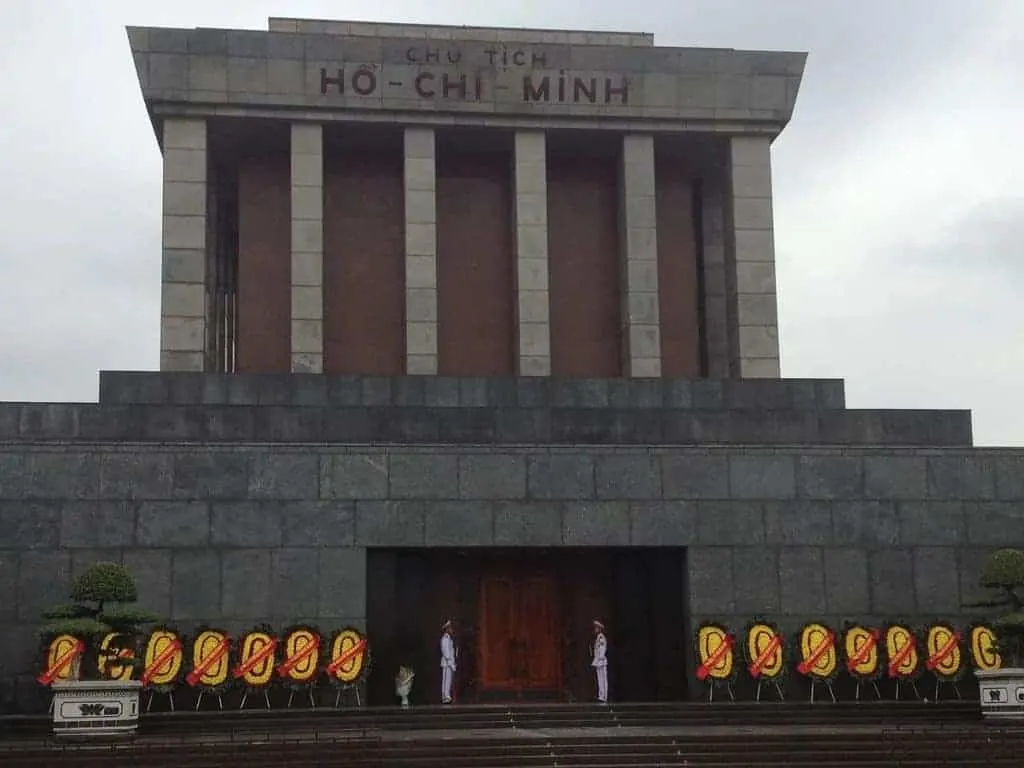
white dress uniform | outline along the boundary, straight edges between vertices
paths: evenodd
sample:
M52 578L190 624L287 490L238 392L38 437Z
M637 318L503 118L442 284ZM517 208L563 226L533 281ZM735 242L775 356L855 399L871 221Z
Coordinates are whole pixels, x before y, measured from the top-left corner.
M441 686L441 700L444 705L452 702L452 689L454 673L456 669L456 651L454 642L450 631L452 622L448 621L442 626L443 632L440 642L440 649L441 657L440 664L442 673Z
M604 625L598 621L594 621L595 635L593 649L592 667L595 669L597 685L597 698L600 703L607 703L608 697L608 680L607 639L604 633Z

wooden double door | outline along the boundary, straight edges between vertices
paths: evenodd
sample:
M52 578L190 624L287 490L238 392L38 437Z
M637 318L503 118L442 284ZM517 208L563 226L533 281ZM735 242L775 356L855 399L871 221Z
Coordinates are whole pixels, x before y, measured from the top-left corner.
M481 580L478 660L481 689L513 693L529 691L558 691L561 687L561 664L562 646L558 582L553 576L541 573L519 572L510 569L484 575Z

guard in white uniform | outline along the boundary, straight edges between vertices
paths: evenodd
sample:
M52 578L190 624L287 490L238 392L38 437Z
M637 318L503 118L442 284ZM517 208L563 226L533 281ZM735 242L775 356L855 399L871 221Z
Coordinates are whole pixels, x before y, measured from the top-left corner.
M595 670L597 685L597 700L601 703L607 703L608 697L608 680L607 639L604 633L605 627L601 621L593 620L594 638L592 649L592 666Z
M456 649L453 637L453 628L452 623L449 619L442 627L442 635L440 641L440 649L441 657L440 664L442 673L441 688L441 698L442 704L452 704L452 691L453 679L456 668Z

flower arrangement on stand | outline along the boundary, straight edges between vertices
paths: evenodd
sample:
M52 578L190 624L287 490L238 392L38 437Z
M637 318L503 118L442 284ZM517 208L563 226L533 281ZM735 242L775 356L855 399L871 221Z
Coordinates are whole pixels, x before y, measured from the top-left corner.
M269 689L273 681L275 668L280 660L280 652L273 628L262 623L238 638L236 649L236 665L232 672L232 677L244 686L244 692L239 708L244 709L249 696L261 694L266 708L270 709Z
M701 623L695 635L696 656L699 665L696 672L697 679L708 684L709 688L708 701L713 701L715 687L725 687L731 701L736 699L733 686L738 675L740 666L737 661L736 637L722 623L711 621Z
M318 628L308 624L297 624L286 629L282 636L281 652L282 660L276 669L289 693L287 705L290 709L296 693L305 693L311 707L315 707L314 689L316 685L319 672L319 667L324 649L322 634Z
M925 668L935 676L934 700L939 701L942 684L953 687L956 697L960 698L958 683L968 669L964 661L965 653L962 634L950 623L936 620L920 631L925 661Z
M900 699L902 687L908 683L918 698L921 696L916 683L922 672L920 643L917 635L908 623L899 621L890 624L885 628L884 637L887 661L886 676L896 682L896 700Z
M810 702L814 703L816 685L825 685L834 703L836 698L832 684L838 674L840 669L836 635L833 629L822 623L812 622L805 625L794 639L794 657L799 660L796 669L799 674L809 679L811 683Z
M883 675L882 652L883 648L882 637L883 633L878 629L854 622L844 622L842 643L844 663L847 672L856 682L856 700L860 700L862 686L871 684L877 699L881 699L878 681Z
M231 672L232 642L227 632L221 628L202 625L196 631L191 643L191 668L184 680L189 686L198 690L196 709L198 710L206 696L216 698L219 708L223 710L223 696L231 688L232 682Z
M329 660L325 670L327 678L336 691L335 707L339 707L343 695L353 693L358 707L362 705L359 687L369 672L371 661L370 647L366 636L359 630L353 627L347 627L333 633L329 646Z
M150 693L146 708L148 712L157 694L166 697L170 710L174 711L174 692L184 678L185 662L185 645L181 635L177 628L169 625L160 625L153 628L148 638L143 656L144 660L143 670L140 680L144 689Z
M760 702L763 684L769 684L774 688L780 700L784 700L783 684L787 670L786 660L787 652L783 635L776 624L757 618L748 623L745 628L743 648L747 671L757 682L755 699Z

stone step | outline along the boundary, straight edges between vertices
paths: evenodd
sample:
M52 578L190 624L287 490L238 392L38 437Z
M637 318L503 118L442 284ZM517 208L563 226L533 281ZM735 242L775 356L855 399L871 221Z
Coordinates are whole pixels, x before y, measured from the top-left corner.
M442 766L456 768L536 766L702 766L857 766L877 768L884 766L1018 766L1024 735L979 728L968 731L954 732L936 729L911 733L867 732L856 735L823 732L807 734L697 734L690 737L653 736L633 739L520 737L515 739L417 738L401 742L372 739L342 741L290 739L286 733L275 739L243 734L229 742L193 739L176 743L147 740L116 748L43 747L12 749L0 743L0 759L16 760L18 766L71 765L89 768L116 765L175 765L187 768L218 765L260 768L286 764L290 766L341 764L348 766Z
M236 442L378 444L684 445L776 445L968 447L973 443L969 411L796 409L756 410L628 409L370 406L360 407L188 405L139 405L0 403L0 441Z
M155 405L259 405L324 407L385 406L452 408L587 408L699 410L803 409L842 408L846 405L843 379L564 379L529 377L462 378L419 376L374 377L297 374L224 374L104 371L100 373L100 403L114 405L148 404Z
M971 727L982 721L978 702L953 701L940 703L892 702L810 704L805 702L779 703L775 702L622 704L603 706L577 704L424 706L405 710L395 707L292 709L232 709L197 712L188 708L142 715L142 731L149 735L249 733L329 733L332 737L359 736L371 732L503 732L591 728L602 733L603 743L635 740L636 728L774 728L780 726L888 727L912 734L923 728L941 725L947 729ZM47 734L50 720L44 715L0 717L0 729L12 736L29 737Z

